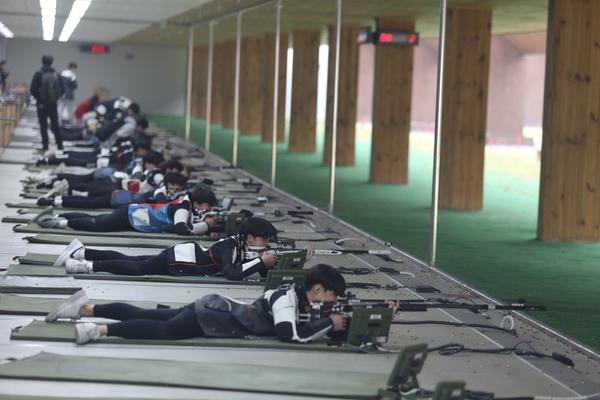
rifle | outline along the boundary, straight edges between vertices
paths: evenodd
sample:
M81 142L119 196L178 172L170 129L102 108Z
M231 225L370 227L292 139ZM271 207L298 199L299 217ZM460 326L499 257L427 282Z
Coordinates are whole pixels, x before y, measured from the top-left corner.
M323 318L333 314L348 314L348 328L337 335L333 340L360 346L366 344L375 345L385 343L388 339L394 313L401 312L422 312L432 309L464 309L476 312L487 310L520 311L545 311L547 307L520 303L515 303L506 305L466 303L460 303L438 299L433 301L427 300L362 300L348 292L347 296L335 302L325 302L307 305L298 316L300 320L308 321Z
M348 313L353 311L356 307L373 308L392 308L397 312L424 312L430 309L462 309L477 312L489 310L510 311L547 311L545 306L522 303L498 304L484 303L480 304L451 301L440 299L423 300L419 299L409 300L390 300L374 299L365 300L359 299L353 294L348 292L345 298L340 299L336 302L323 302L316 306L313 305L310 310L307 310L313 318L328 315L332 313Z

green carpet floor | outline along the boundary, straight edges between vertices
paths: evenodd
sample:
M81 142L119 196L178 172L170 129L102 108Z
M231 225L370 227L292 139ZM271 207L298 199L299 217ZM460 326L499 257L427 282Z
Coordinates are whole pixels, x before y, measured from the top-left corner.
M532 316L595 349L600 349L600 316L597 303L600 297L600 244L543 243L534 240L537 220L538 183L508 173L485 172L485 210L480 212L465 212L441 211L439 221L438 267L505 302L521 298L548 306L549 311ZM382 239L391 241L394 245L423 260L428 260L431 190L432 159L430 154L415 149L411 150L409 185L401 186L368 184L370 141L358 139L357 143L356 167L337 168L335 212L337 216ZM314 154L287 154L285 144L278 147L277 186L319 207L325 207L328 200L328 168L321 164L323 139L320 135L318 152ZM266 180L270 180L270 144L261 144L259 137L240 135L239 166ZM212 151L226 159L231 160L232 131L215 126L212 130ZM184 130L183 118L155 116L151 120L181 136ZM205 124L197 119L192 121L192 139L203 146Z

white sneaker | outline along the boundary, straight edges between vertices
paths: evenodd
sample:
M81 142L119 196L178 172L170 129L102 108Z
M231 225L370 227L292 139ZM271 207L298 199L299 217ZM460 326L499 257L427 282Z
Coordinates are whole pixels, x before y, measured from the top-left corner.
M68 258L65 263L65 269L68 274L78 274L93 273L93 262L85 260L77 260L72 258Z
M69 194L68 193L69 185L68 180L64 179L59 181L55 181L53 185L53 190L56 194L61 195Z
M53 229L62 229L61 226L63 221L68 221L64 218L58 217L51 215L44 215L37 220L38 225L39 225L44 228Z
M79 239L75 238L70 243L61 253L53 264L53 266L60 266L64 265L67 260L72 257L74 253L78 250L84 246Z
M80 318L79 312L82 306L88 303L88 299L86 293L82 290L80 290L71 296L64 302L58 306L55 310L47 314L45 318L45 322L54 322L60 318L65 318L76 319Z
M88 323L79 323L75 325L75 342L78 344L84 344L90 341L97 340L100 338L100 333L95 323L91 323L87 322Z

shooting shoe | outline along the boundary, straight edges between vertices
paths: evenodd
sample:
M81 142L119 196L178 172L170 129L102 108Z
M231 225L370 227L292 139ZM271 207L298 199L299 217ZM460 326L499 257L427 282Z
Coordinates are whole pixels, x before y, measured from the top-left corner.
M51 206L54 204L54 200L53 198L41 197L36 202L38 206Z
M64 195L68 193L69 185L68 181L65 179L62 180L54 182L53 187L54 192L60 195Z
M65 261L65 271L69 274L78 274L93 273L93 262L86 260L79 260L70 258Z
M90 341L96 340L100 338L100 333L95 323L91 323L87 322L88 323L79 323L75 325L75 342L78 344L84 344Z
M49 215L44 215L40 217L37 221L38 225L39 225L44 228L61 228L61 222L63 221L67 221L67 220L63 218L57 217L51 214L47 214Z
M83 290L80 290L71 296L54 310L46 315L45 320L47 322L55 322L57 319L62 318L78 319L80 316L79 312L82 306L86 305L88 301L87 296Z
M56 260L52 266L60 266L64 265L69 258L75 258L81 260L80 258L74 257L76 252L83 247L82 242L75 237L70 243L61 253Z

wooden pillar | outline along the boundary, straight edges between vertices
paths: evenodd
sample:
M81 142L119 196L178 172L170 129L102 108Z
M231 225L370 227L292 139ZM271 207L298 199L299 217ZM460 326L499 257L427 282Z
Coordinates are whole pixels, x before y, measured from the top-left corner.
M600 0L549 0L549 9L542 147L538 229L539 240L586 241L600 241L600 21Z
M263 56L264 61L263 66L264 70L263 119L262 135L261 139L263 143L272 143L273 109L274 74L275 40L275 33L270 33L265 35L264 40ZM279 63L278 88L277 141L282 144L285 140L285 101L288 41L288 33L280 33L280 52Z
M488 86L490 51L492 10L488 8L464 7L452 7L448 9L446 34L445 61L444 67L445 77L443 102L441 154L440 163L440 207L448 209L465 210L479 210L483 208L483 185Z
M355 162L355 133L357 105L358 67L358 47L357 38L360 27L346 24L341 26L340 55L339 86L337 128L336 165L345 166L353 166ZM323 158L323 164L330 164L333 117L333 108L335 61L336 28L333 24L329 29L329 51L326 113L325 136L325 144Z
M295 30L293 34L293 46L294 50L293 63L292 91L291 108L290 134L288 152L312 153L316 152L316 113L318 78L318 54L320 42L320 31L306 30Z
M262 96L263 94L263 78L264 74L263 70L264 66L262 57L263 39L256 37L243 37L241 44L240 87L240 97L239 120L240 133L252 135L261 135L262 128L263 106Z
M207 63L208 47L204 45L195 47L194 52L193 77L192 88L192 114L195 118L204 119L206 115L206 96L207 70L208 66Z
M413 60L414 47L404 47L385 45L378 45L375 49L375 56L372 121L372 140L370 174L370 181L374 183L399 184L408 184L409 137L411 124L411 103ZM379 20L380 28L398 30L413 31L415 27L415 18L386 17Z
M211 124L216 125L220 125L222 122L222 115L223 101L222 97L223 71L223 62L224 58L223 51L224 47L223 43L215 43L213 46L213 69L212 74L213 78L212 83L212 91Z
M221 64L222 82L221 90L222 106L221 110L222 116L222 124L223 128L232 129L233 127L234 95L235 93L235 55L236 47L235 40L231 41L227 41L223 43L223 55Z

